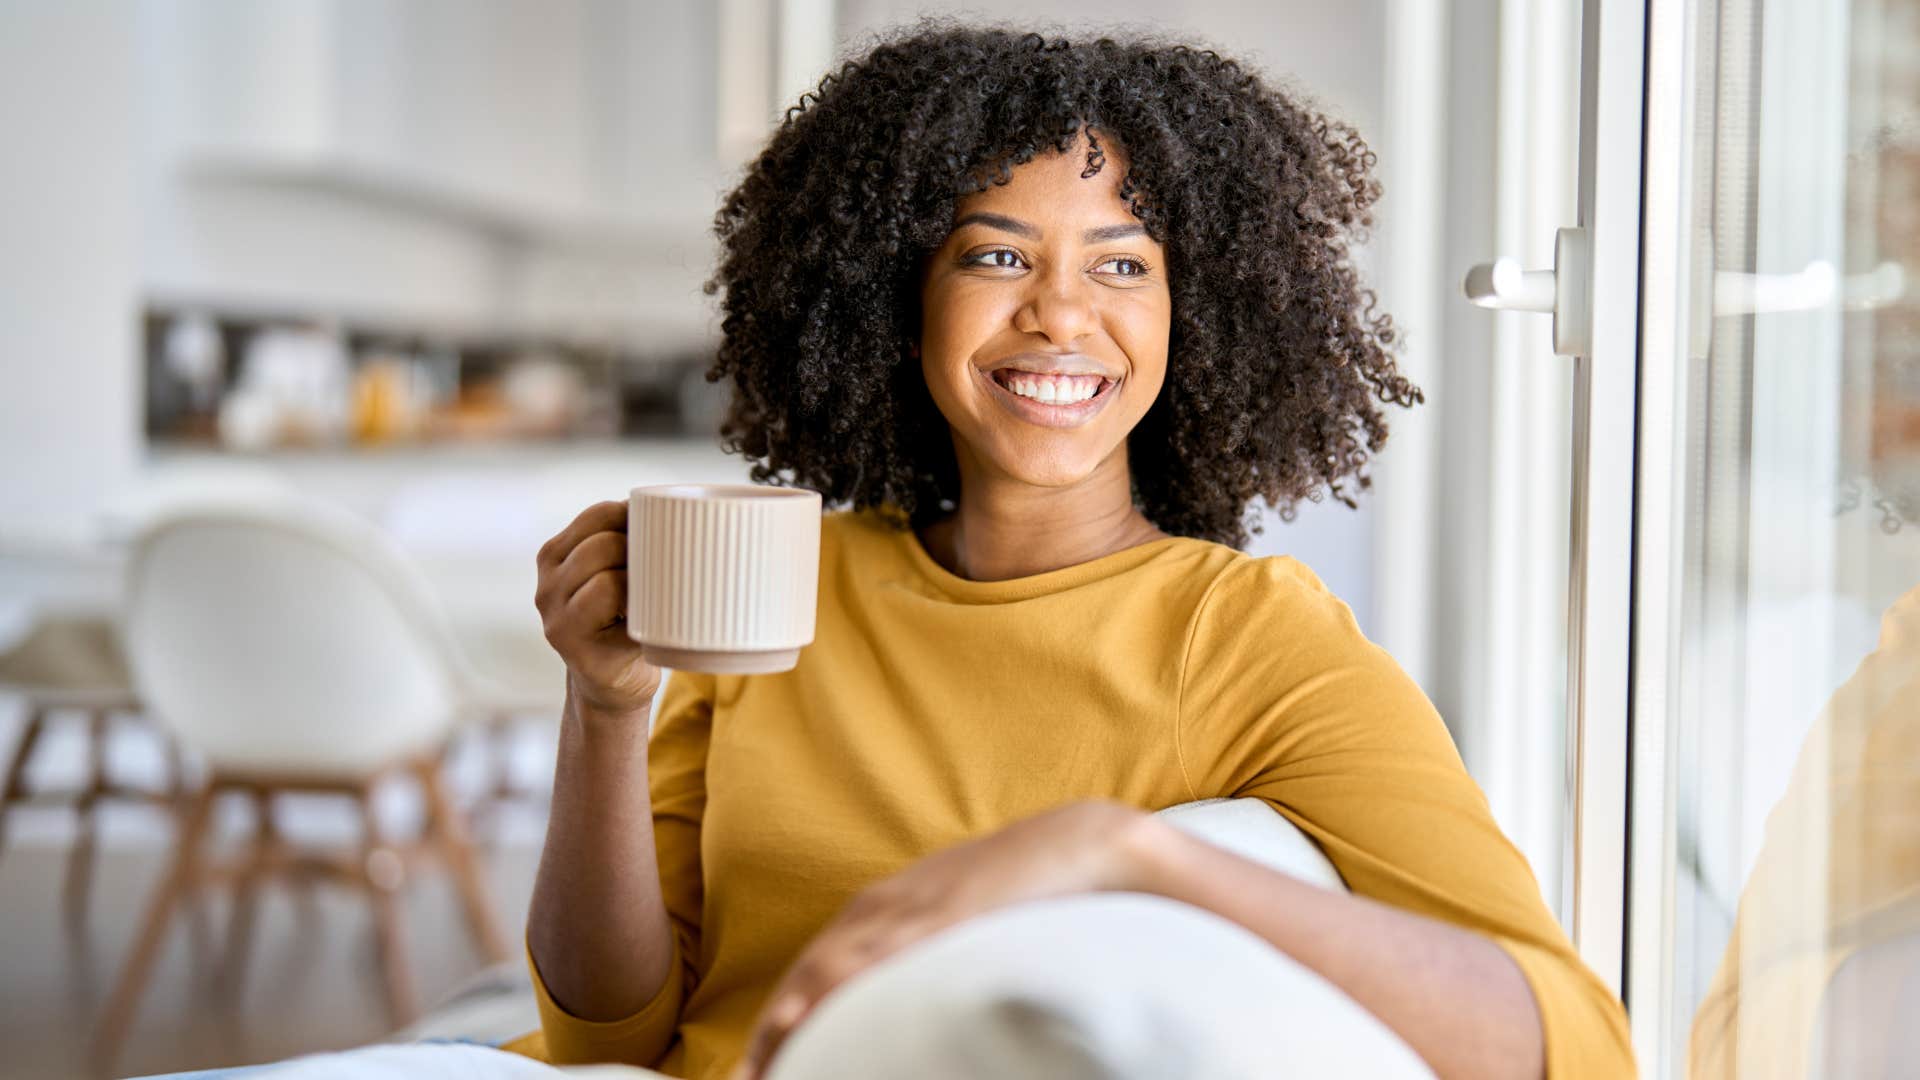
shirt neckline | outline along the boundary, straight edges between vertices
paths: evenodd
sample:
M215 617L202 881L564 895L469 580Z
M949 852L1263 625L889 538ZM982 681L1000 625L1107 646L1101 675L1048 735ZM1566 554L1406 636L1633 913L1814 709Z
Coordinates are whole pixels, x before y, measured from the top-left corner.
M920 576L940 592L954 599L971 603L994 603L1036 598L1107 579L1145 564L1163 552L1191 538L1171 536L1157 538L1081 563L1033 575L994 581L980 581L964 578L948 570L932 557L913 528L907 527L898 530L902 535L899 541L911 563Z

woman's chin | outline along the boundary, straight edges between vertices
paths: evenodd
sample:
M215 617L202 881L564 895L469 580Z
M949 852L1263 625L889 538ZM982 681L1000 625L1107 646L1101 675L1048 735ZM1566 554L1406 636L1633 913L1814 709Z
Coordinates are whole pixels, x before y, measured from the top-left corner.
M1053 453L1014 453L995 455L996 472L1010 481L1025 486L1049 489L1063 489L1075 487L1088 481L1099 469L1103 456L1090 453L1059 453L1056 447Z

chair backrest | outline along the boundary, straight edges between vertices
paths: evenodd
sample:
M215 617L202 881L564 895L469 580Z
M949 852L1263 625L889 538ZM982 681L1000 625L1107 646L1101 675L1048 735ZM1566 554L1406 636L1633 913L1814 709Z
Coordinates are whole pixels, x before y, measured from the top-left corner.
M361 775L432 747L448 732L461 696L463 671L435 605L398 552L373 528L343 512L292 499L175 509L146 527L135 540L130 560L122 629L137 692L155 717L219 771L333 779Z

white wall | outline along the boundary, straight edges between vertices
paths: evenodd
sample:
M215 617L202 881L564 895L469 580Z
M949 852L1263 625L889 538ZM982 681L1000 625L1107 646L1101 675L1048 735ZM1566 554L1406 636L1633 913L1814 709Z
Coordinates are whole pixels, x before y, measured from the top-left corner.
M1266 75L1294 79L1322 104L1370 136L1381 130L1385 25L1385 0L1327 3L1310 0L1112 0L1096 6L1069 0L841 0L841 52L863 51L873 34L929 14L1055 28L1133 28L1187 38L1249 63Z
M139 0L142 219L149 224L139 262L144 294L166 302L298 312L317 310L425 327L545 329L564 323L683 348L709 339L708 302L698 289L710 260L706 231L726 177L712 155L712 14L698 1L639 6L616 0L415 0L358 4L330 0Z
M38 3L0 2L0 245L0 522L69 520L88 510L101 493L128 479L136 465L138 405L134 350L135 306L134 32L122 5L108 0Z

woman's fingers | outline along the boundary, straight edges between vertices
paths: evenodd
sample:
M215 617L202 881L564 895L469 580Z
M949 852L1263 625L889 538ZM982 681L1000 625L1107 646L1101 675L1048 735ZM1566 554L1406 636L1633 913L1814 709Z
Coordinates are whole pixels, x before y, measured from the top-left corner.
M736 1076L755 1080L763 1074L789 1033L810 1011L824 991L818 988L818 967L823 945L830 944L826 938L816 938L815 944L806 949L769 997L760 1014L750 1036Z
M764 1075L791 1029L804 1016L807 1009L806 1003L795 995L775 1001L786 1001L777 1013L770 1009L764 1016L749 1044L737 1075L754 1080Z
M660 670L646 661L639 644L631 640L623 626L628 582L626 567L627 503L609 500L587 508L542 547L537 557L538 579L534 598L547 640L568 666L569 690L603 711L624 713L646 708L659 685Z
M600 531L581 540L558 566L544 575L541 600L566 604L591 578L605 570L626 567L628 546L624 532Z
M792 1032L812 1014L822 1000L841 985L922 935L909 925L893 926L883 924L825 934L798 960L767 1003L743 1059L743 1076L758 1077L764 1072Z
M624 569L609 567L596 572L576 589L565 603L572 625L596 634L622 620L625 610L627 587L627 575Z
M587 537L602 531L625 531L628 504L620 501L604 501L593 505L584 510L567 526L543 545L537 556L537 564L543 570L559 565Z
M813 1002L798 992L790 992L784 996L776 999L770 1006L754 1046L749 1049L748 1061L756 1077L766 1069L792 1030L811 1010Z

